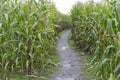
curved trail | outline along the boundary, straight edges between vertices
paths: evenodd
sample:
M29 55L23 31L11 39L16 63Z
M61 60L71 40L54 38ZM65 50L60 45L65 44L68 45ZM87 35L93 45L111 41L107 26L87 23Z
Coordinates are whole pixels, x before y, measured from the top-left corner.
M81 58L80 60L80 55L78 54L73 50L72 51L68 43L68 38L70 31L71 30L68 30L64 32L61 36L59 41L58 42L57 46L57 50L60 56L61 60L60 67L59 71L54 74L56 75L54 75L52 80L82 80L82 75L83 75L80 70L81 70L81 68L83 65Z

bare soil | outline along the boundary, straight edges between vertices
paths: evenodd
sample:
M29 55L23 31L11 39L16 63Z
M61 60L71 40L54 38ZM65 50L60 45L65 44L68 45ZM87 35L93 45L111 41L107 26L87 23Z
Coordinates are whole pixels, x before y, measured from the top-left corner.
M82 80L83 75L82 71L83 63L81 57L80 59L80 54L79 54L73 50L71 48L68 43L68 37L70 33L70 30L68 30L64 32L61 36L58 42L57 46L57 50L60 56L61 60L59 67L60 65L60 67L58 71L53 75L52 80Z

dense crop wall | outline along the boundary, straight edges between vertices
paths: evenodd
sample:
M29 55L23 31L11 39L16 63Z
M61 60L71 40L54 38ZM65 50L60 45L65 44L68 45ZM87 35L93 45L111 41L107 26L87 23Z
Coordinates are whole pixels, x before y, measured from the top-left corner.
M55 53L55 35L59 33L58 28L54 25L56 25L56 21L62 16L58 16L61 15L56 9L54 4L45 0L41 0L38 2L37 2L34 0L28 0L28 1L23 3L17 0L0 0L0 69L1 79L2 77L6 78L8 74L8 72L16 72L20 73L24 72L30 74L34 73L34 71L41 71L43 68L45 64L49 62L49 56L54 55Z
M119 76L120 72L120 34L120 8L119 8L120 6L116 0L106 0L105 2L101 3L96 3L90 2L86 4L76 3L78 4L74 5L71 11L71 18L74 24L74 26L72 29L73 39L78 47L84 49L88 54L92 54L93 56L90 63L93 65L92 69L99 78L99 80L115 80L115 78L118 80L120 80Z

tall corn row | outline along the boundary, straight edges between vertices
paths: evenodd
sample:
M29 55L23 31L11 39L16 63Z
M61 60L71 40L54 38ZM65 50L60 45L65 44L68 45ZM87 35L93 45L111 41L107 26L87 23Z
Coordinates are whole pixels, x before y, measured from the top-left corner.
M23 2L23 3L18 0L0 0L0 68L1 78L4 77L5 79L9 71L10 72L27 72L28 74L32 74L33 71L37 69L41 70L42 69L44 64L48 61L49 55L51 55L54 53L53 51L55 43L53 38L55 33L54 28L54 24L55 10L56 10L54 5L51 3L45 0L41 0L38 2L37 2L34 0L28 0L27 2Z
M90 2L86 4L81 4L79 3L75 5L71 11L71 18L73 21L74 26L72 30L73 36L73 38L76 44L80 46L78 47L81 48L85 50L88 54L92 54L94 56L90 59L92 66L93 73L94 72L98 73L96 74L99 78L99 80L119 80L120 78L120 40L120 19L119 15L120 17L119 1L113 0L106 0L105 2L101 3L97 4L99 3Z

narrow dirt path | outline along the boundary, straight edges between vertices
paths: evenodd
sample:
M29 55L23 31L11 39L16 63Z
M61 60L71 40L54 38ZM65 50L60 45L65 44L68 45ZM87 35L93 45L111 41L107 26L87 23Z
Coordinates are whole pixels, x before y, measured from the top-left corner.
M80 59L80 55L75 52L75 51L71 49L68 43L68 38L70 31L71 30L68 30L64 32L61 36L59 41L58 42L57 46L57 50L59 54L61 59L60 68L58 72L57 71L53 77L53 80L82 80L82 75L83 75L81 71L80 71L82 66L83 66L82 60Z

